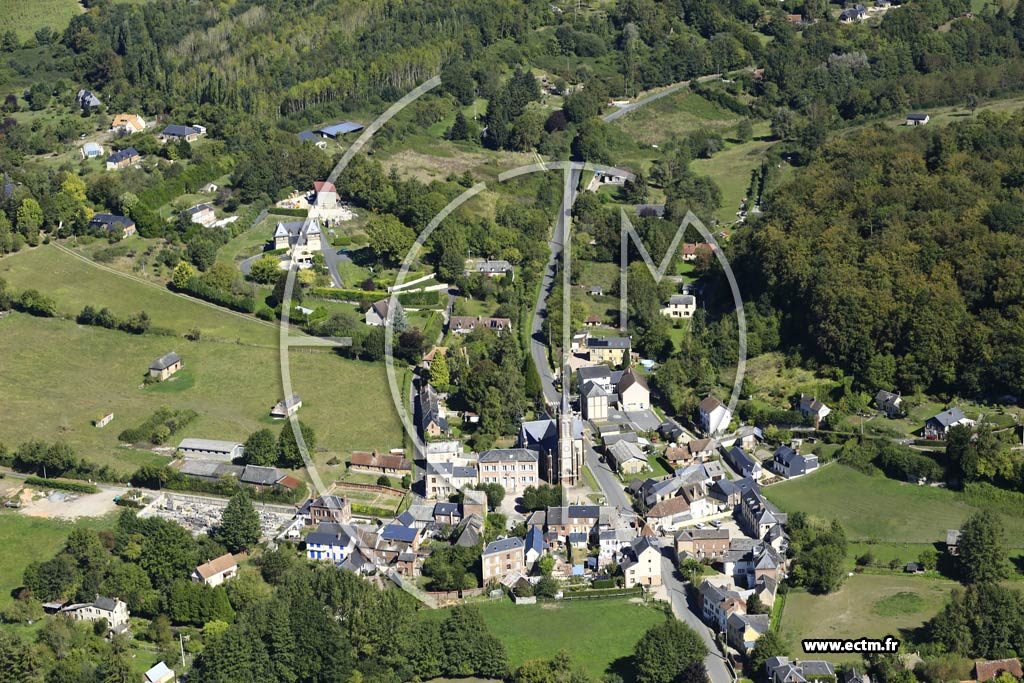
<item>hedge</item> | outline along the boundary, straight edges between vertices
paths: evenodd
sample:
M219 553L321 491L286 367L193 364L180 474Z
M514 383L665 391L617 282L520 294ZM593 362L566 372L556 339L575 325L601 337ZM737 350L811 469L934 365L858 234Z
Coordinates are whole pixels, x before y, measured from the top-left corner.
M25 479L25 483L32 486L64 490L82 493L99 493L99 488L93 485L77 482L30 476Z
M390 297L390 293L382 291L367 291L355 289L343 289L323 287L315 287L310 290L310 297L358 303L371 303ZM400 292L397 296L398 300L403 306L422 307L433 307L440 304L441 291L419 291L417 292Z
M351 507L352 509L352 514L369 517L387 518L391 518L395 516L395 510L366 505L357 504L353 503Z
M749 116L751 112L749 106L740 101L732 95L720 89L711 87L698 81L693 81L690 87L693 92L710 101L717 104L722 107L742 116Z
M267 210L268 214L285 216L302 217L304 218L308 216L308 209L297 209L272 207Z
M256 306L256 301L253 295L237 295L211 287L201 280L199 276L194 276L189 281L186 287L180 290L174 287L172 283L168 283L168 287L174 291L180 291L204 300L239 312L251 314L255 312Z

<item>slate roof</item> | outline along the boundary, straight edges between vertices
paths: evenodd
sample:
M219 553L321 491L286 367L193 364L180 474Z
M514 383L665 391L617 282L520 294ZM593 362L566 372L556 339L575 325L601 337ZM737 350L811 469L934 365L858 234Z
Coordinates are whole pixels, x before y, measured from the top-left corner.
M418 529L393 523L385 527L381 532L381 538L385 540L400 541L398 542L412 543L418 534Z
M629 349L631 345L629 337L588 337L585 342L586 348Z
M435 504L433 511L433 516L447 516L458 515L459 511L459 506L457 503L439 502Z
M150 365L149 369L161 371L170 367L181 360L180 356L175 352L172 351L158 358Z
M538 526L532 526L528 531L524 543L525 551L534 551L539 554L543 552L545 546L542 529Z
M267 486L273 485L283 477L283 473L276 468L251 465L246 465L240 478L242 482L256 485Z
M310 130L304 130L297 134L298 139L303 142L318 142L318 137Z
M639 460L646 463L648 459L638 445L628 440L618 440L607 448L610 455L620 467L632 460Z
M363 125L350 121L341 122L325 126L316 130L317 133L331 137L336 137L340 135L351 133L362 129Z
M130 160L131 158L140 156L137 150L133 146L125 149L115 152L107 158L107 163L120 163L123 161Z
M347 501L343 496L331 495L321 495L312 502L311 506L332 509L342 509L347 505Z
M482 553L484 555L507 552L525 548L523 540L517 537L508 537L510 538L500 539L487 544Z
M194 127L175 124L169 124L161 131L161 135L171 137L184 137L198 134L198 131Z
M944 411L929 419L935 421L944 427L948 427L962 420L967 419L966 416L960 408L956 407Z
M491 449L480 454L479 463L511 462L537 462L540 456L536 451L524 448L513 448L511 449Z

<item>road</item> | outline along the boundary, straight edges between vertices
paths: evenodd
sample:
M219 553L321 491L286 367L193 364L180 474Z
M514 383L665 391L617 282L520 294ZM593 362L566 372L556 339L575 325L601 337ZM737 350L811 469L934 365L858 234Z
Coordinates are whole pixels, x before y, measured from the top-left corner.
M713 633L689 607L686 597L685 583L676 576L674 563L669 557L662 555L662 570L663 584L670 599L673 612L677 618L683 621L701 636L708 650L708 654L705 660L705 665L709 679L711 683L733 683L734 679L730 668L726 663L715 642Z
M605 122L611 122L631 112L640 107L667 96L684 88L689 86L691 81L684 81L665 88L665 89L622 107L602 117ZM695 79L699 82L720 78L720 74L711 74Z
M627 495L621 482L607 464L600 462L600 457L598 453L592 446L589 438L585 437L585 460L587 465L597 481L604 496L606 504L627 511L632 511L632 503Z
M322 252L324 256L325 262L335 287L340 288L344 286L338 267L338 263L351 261L349 254L347 249L340 249L330 244L329 240L325 239L322 242Z

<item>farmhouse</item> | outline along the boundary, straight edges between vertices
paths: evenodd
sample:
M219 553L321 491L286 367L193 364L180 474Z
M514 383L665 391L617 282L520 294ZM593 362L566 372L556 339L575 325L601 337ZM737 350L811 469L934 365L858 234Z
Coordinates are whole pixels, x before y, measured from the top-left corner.
M99 144L95 142L86 142L81 149L81 155L83 159L88 159L97 158L103 154L104 148Z
M149 376L160 381L164 381L183 367L183 361L177 353L172 351L156 359L149 367Z
M127 604L115 597L102 597L97 594L93 603L81 603L64 606L61 613L77 621L98 621L102 619L106 619L110 633L121 633L127 629L130 614Z
M111 126L111 132L122 134L133 134L145 131L146 123L141 116L133 114L122 113L114 116Z
M911 126L917 126L926 125L930 120L929 114L924 113L908 113L906 117L906 125Z
M386 455L374 453L357 451L352 453L349 465L350 470L378 474L401 476L405 474L411 474L412 468L412 462L401 455L392 454Z
M465 265L465 274L470 275L478 273L490 278L507 275L514 275L514 270L512 264L506 260L467 259Z
M523 540L517 537L511 537L494 541L486 545L481 553L482 581L485 586L492 580L499 580L513 572L525 572L525 546Z
M660 309L661 314L674 319L689 318L693 316L696 310L696 297L690 294L680 294L671 296L667 304Z
M181 141L194 142L207 131L203 126L187 126L172 124L165 127L158 136L162 142L174 142Z
M941 440L945 439L950 429L957 426L972 426L976 423L967 417L960 408L956 407L946 410L928 419L924 426L924 435L926 439L936 439Z
M236 576L238 571L238 564L231 552L223 555L198 566L192 573L193 582L202 583L208 586L215 587Z
M512 448L510 449L492 449L481 453L479 458L481 483L499 483L507 493L517 493L530 486L535 486L539 483L538 478L539 454L535 451L524 448Z
M99 229L109 233L119 234L122 239L136 234L136 225L134 221L127 217L104 213L96 213L90 220L89 227Z
M731 422L732 416L731 412L720 400L713 396L708 396L699 404L698 409L701 427L709 435L713 435L726 430Z
M176 451L183 457L188 457L205 460L213 460L223 462L229 462L244 455L244 447L242 443L231 441L196 438L184 438L179 445Z
M214 209L207 204L203 203L192 207L186 210L185 213L189 218L191 222L199 224L208 227L217 220Z
M280 400L271 408L270 415L272 418L281 419L286 418L296 413L302 406L301 398L294 392L291 396Z
M115 152L108 157L106 161L106 170L115 170L134 165L141 160L141 156L137 150L133 147L129 147L125 149Z
M390 297L381 299L373 303L367 311L365 315L365 324L377 327L386 327L390 325L394 318L400 315L398 311L402 308L401 304L396 297L395 301L396 309L393 315L389 318L391 299Z
M512 323L509 318L484 317L480 316L474 317L470 316L451 316L449 323L449 332L457 334L468 334L477 329L489 329L494 331L499 335L506 330L511 330Z

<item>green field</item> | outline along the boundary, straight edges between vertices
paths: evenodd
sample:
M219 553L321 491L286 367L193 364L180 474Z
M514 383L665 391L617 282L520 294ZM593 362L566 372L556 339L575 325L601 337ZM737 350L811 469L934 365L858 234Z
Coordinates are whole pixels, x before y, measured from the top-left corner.
M49 560L62 548L69 532L76 526L85 526L96 529L112 528L114 520L113 516L91 519L86 519L73 523L23 515L13 511L0 511L0 547L11 549L17 548L17 552L8 552L0 553L0 607L12 601L11 591L20 586L24 570L31 562Z
M713 217L724 223L733 223L737 218L736 213L747 194L751 180L751 171L760 168L766 152L775 142L756 137L754 140L741 144L727 143L726 148L715 154L709 159L697 159L690 163L692 170L698 174L710 176L720 188L722 196L722 206L715 213ZM755 128L755 134L767 134L767 125L760 123Z
M76 0L33 0L27 3L14 0L0 0L0 33L13 29L21 41L32 36L37 29L47 26L59 33L63 32L73 17L82 12L82 5Z
M739 122L740 116L684 88L678 92L655 101L632 112L618 119L612 124L640 143L648 145L663 143L675 137L681 137L696 129L716 130L723 131Z
M904 483L880 476L868 476L838 463L829 465L805 477L765 488L765 494L785 512L801 511L817 516L839 518L851 540L875 540L901 543L925 543L943 540L947 530L957 528L976 508L963 502L958 493L945 489ZM1006 529L1010 546L1017 547L1024 545L1024 514L1009 514L999 511Z
M201 416L170 441L173 446L181 436L244 440L250 432L265 426L277 431L282 423L269 418L269 409L282 394L279 355L277 349L149 335L136 336L100 328L78 326L72 322L14 314L0 321L0 386L17 388L5 393L7 418L0 430L0 442L14 445L27 438L66 439L82 457L128 470L163 459L150 452L120 448L116 436L125 427L138 425L160 405L196 410ZM304 399L300 417L315 429L324 461L333 453L390 448L402 445L402 432L391 402L383 365L345 359L328 352L309 353L298 350L289 355L293 388ZM186 362L180 385L175 381L143 389L139 387L150 361L169 350L176 350ZM115 420L102 430L91 426L91 422L111 410Z
M905 641L906 631L918 628L941 609L955 583L951 581L917 576L862 574L848 578L839 591L825 596L815 596L803 591L791 591L788 595L781 623L781 632L790 642L794 657L805 658L799 641L806 638L883 638L889 634ZM861 655L817 655L813 658L823 658L835 662L860 661Z
M60 313L74 317L88 303L96 308L107 307L117 315L124 316L144 310L149 314L155 327L167 328L181 334L193 328L199 328L204 337L255 344L276 345L278 333L276 326L262 323L252 316L236 315L225 309L206 306L194 300L180 297L157 285L147 285L131 278L102 269L51 246L42 246L10 255L0 261L0 276L14 289L35 288L55 298Z
M623 599L592 600L517 606L506 600L484 603L478 606L490 631L504 643L512 666L517 667L527 660L549 658L564 650L585 667L591 678L596 680L609 670L619 673L628 681L634 679L630 659L636 643L649 628L663 621L667 617L658 610ZM425 611L426 618L443 618L445 611ZM608 614L615 614L615 619L609 619Z

